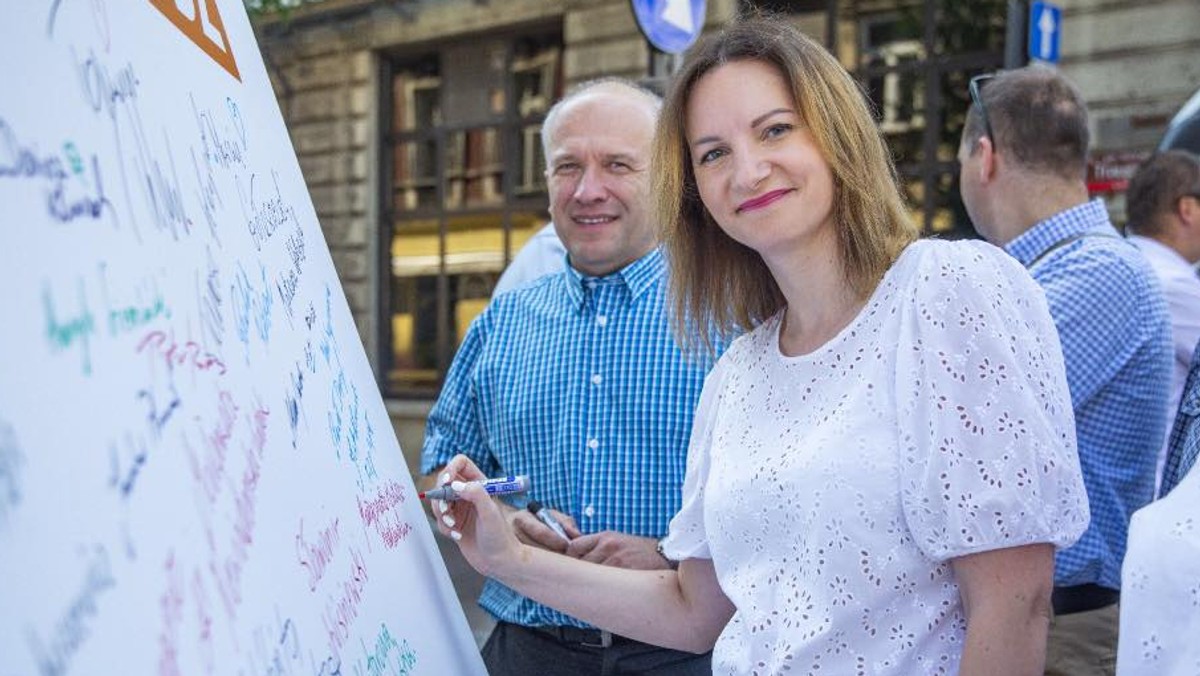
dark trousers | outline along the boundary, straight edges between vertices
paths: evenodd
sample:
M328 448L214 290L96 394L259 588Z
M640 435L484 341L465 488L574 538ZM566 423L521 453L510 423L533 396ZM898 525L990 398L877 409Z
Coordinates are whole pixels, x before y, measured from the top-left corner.
M1050 623L1047 643L1046 676L1112 676L1116 672L1119 626L1119 591L1094 584L1085 584L1069 587L1055 587L1052 598L1054 613Z
M490 676L554 676L643 674L659 676L711 676L711 652L700 655L658 647L613 635L610 647L600 647L597 630L560 630L556 628L533 628L499 622L482 649L482 657Z
M1111 676L1116 673L1119 625L1119 604L1113 604L1103 608L1053 617L1050 624L1047 645L1046 676Z

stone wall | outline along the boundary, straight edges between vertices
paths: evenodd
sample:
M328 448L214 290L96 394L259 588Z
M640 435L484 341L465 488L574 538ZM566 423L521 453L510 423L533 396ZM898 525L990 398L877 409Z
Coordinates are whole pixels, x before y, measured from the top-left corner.
M1200 86L1200 4L1193 0L1145 0L1136 4L1109 0L1065 0L1063 6L1063 26L1060 69L1078 85L1089 107L1091 139L1089 182L1096 186L1115 179L1114 188L1132 176L1140 162L1152 153L1175 112ZM1125 221L1124 190L1101 193L1116 224Z
M1148 151L1155 146L1171 116L1200 85L1200 4L1194 0L1143 0L1137 4L1110 0L1068 0L1063 2L1062 69L1082 90L1092 116L1093 147L1097 152Z
M333 40L299 49L286 40L262 39L263 52L290 135L345 294L369 358L375 362L375 260L378 244L374 236L377 210L377 183L374 172L376 91L374 55L343 40Z

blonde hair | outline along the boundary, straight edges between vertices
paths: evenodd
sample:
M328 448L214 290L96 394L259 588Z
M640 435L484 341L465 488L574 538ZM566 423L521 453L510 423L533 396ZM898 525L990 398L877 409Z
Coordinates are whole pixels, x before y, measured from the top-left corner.
M755 60L776 67L788 85L800 115L832 173L834 186L832 219L837 229L838 251L846 282L857 297L867 298L902 250L918 236L900 193L892 158L857 83L823 47L781 20L758 15L736 21L689 52L668 93L658 123L652 159L653 191L669 266L673 308L672 323L682 343L712 349L710 326L726 338L756 326L783 308L786 300L759 253L730 238L720 229L700 198L685 135L687 105L696 83L709 72L732 61Z

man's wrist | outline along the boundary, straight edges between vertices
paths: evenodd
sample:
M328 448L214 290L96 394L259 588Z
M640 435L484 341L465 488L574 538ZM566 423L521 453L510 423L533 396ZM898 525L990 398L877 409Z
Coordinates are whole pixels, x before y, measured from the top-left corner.
M664 540L661 539L656 542L655 549L657 553L666 563L669 568L676 571L678 568L679 562L669 557L665 552L663 546Z

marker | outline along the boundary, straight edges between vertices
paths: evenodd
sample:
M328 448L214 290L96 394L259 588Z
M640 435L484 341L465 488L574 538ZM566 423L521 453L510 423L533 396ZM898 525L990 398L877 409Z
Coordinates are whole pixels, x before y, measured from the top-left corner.
M557 534L565 540L569 542L570 538L561 524L550 514L548 510L543 509L543 505L537 500L530 500L526 508L541 521Z
M482 485L488 494L494 496L525 492L530 489L530 481L528 477L523 475L517 475L471 482L464 482L470 485ZM419 499L440 500L451 501L460 499L458 493L449 485L445 485L439 488L418 494Z

